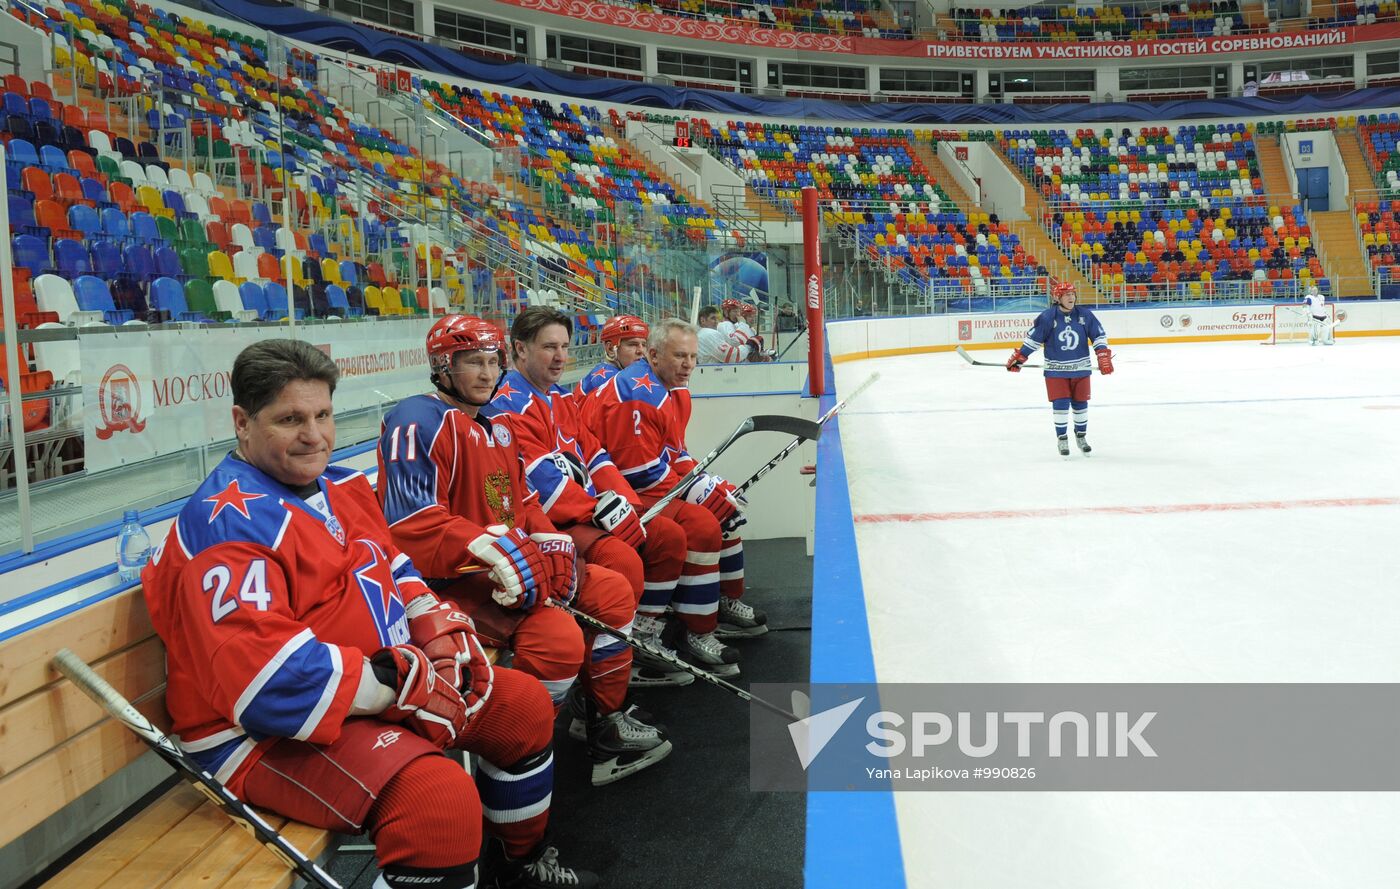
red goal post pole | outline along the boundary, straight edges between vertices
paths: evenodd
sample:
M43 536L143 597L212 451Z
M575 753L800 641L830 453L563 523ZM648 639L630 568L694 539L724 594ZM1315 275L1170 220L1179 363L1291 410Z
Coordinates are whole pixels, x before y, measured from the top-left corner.
M801 189L802 225L806 316L809 341L808 354L809 389L813 396L824 395L826 389L824 355L824 317L822 267L820 252L820 221L817 190L811 186Z

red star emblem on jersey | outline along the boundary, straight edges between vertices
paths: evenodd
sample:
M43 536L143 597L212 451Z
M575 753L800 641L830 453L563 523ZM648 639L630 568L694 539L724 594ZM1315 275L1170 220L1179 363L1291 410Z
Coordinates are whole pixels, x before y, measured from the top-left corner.
M510 386L509 382L504 382L497 392L497 398L509 398L518 392Z
M606 378L608 375L608 370L605 368L599 367L601 368L596 369L591 376L597 378Z
M245 519L251 518L246 505L248 501L259 499L267 495L256 493L245 493L240 490L237 479L231 481L223 490L211 497L205 498L203 502L209 502L215 504L208 522L212 523L226 507L232 508L242 514Z
M650 392L657 383L650 379L649 375L644 374L635 379L635 386L638 388L643 388Z

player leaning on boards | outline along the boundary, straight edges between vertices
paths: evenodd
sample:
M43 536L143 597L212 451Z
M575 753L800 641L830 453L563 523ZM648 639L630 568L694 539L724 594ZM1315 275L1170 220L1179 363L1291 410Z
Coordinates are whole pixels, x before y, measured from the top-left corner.
M1068 457L1069 449L1067 434L1069 415L1072 409L1077 446L1087 456L1092 450L1086 439L1092 365L1090 354L1091 343L1101 374L1113 373L1112 356L1104 329L1094 313L1086 307L1076 306L1075 286L1069 282L1054 282L1051 287L1052 306L1043 311L1035 320L1022 345L1013 351L1006 364L1007 371L1020 372L1021 366L1034 351L1043 347L1045 351L1044 379L1051 404L1059 454Z
M188 500L141 578L151 620L167 649L167 704L177 742L242 800L301 822L345 833L369 832L381 869L375 887L476 887L484 816L493 858L483 885L516 886L596 885L594 875L564 870L544 838L552 779L552 707L538 679L490 665L468 619L430 591L407 556L396 548L368 482L361 473L328 465L335 438L332 399L338 370L326 355L300 340L264 340L241 351L232 368L233 424L238 443ZM477 780L441 752L446 748L471 750L482 757Z
M1305 298L1308 307L1309 323L1309 335L1310 345L1316 346L1320 342L1326 345L1332 345L1335 341L1333 325L1329 324L1326 308L1326 298L1315 284L1310 286Z

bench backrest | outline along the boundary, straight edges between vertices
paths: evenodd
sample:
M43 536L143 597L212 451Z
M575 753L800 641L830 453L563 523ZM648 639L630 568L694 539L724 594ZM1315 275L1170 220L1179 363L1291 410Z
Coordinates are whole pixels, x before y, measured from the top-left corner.
M0 847L8 844L140 756L148 748L127 728L110 718L89 697L49 666L54 653L67 646L164 730L170 727L164 704L165 680L164 648L153 632L140 587L118 594L0 643L0 801Z

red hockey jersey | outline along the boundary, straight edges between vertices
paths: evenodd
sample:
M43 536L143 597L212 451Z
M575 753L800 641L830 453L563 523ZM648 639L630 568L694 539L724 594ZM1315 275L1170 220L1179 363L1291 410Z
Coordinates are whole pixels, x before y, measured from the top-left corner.
M435 395L415 395L400 402L384 418L377 454L379 469L378 495L395 544L407 552L426 577L457 578L457 568L471 560L468 543L485 533L485 525L522 526L528 533L550 533L556 530L539 507L538 497L526 486L512 428L480 416L474 419Z
M691 410L689 390L683 387L667 390L645 359L639 359L614 376L589 398L597 400L589 406L590 424L625 479L638 494L659 496L675 485L696 463L685 449L685 433Z
M332 466L318 481L319 493L308 500L232 454L223 460L188 500L141 576L151 621L167 649L168 680L166 701L180 746L238 794L242 777L267 745L285 736L323 745L336 740L353 701L365 658L380 648L410 640L404 604L428 591L408 557L395 548L373 492L363 474Z
M497 424L507 424L514 432L523 462L526 482L538 496L541 507L553 523L559 526L590 523L598 493L602 490L613 490L639 505L640 500L614 464L609 454L594 434L581 423L573 394L556 385L546 394L537 389L518 371L512 370L506 376L494 399L483 411ZM570 473L568 463L586 470L587 482L581 485Z

